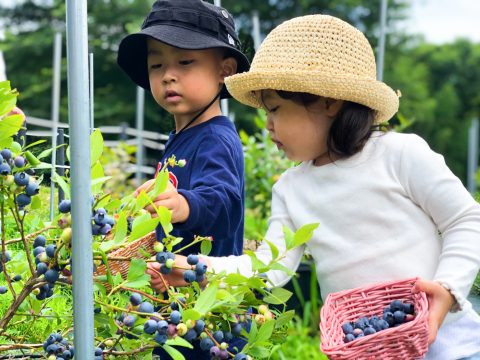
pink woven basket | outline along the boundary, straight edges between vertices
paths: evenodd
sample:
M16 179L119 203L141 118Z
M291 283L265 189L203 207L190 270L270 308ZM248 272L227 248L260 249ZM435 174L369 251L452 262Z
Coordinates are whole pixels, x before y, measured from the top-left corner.
M320 325L321 339L321 350L331 360L376 360L380 359L391 360L407 359L411 360L423 358L428 349L428 302L424 292L416 293L411 292L413 285L419 278L414 278L405 280L383 283L329 294L321 310L321 321ZM415 310L415 318L411 321L398 326L379 331L373 334L358 338L348 343L344 342L344 334L341 326L346 322L354 321L364 316L383 316L383 310L395 299L414 304Z

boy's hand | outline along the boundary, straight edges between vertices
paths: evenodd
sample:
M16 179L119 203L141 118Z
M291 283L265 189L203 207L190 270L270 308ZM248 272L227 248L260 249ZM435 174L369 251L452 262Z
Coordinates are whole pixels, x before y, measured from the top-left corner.
M160 273L161 264L157 262L147 262L147 272L151 277L151 287L159 292L165 292L169 286L180 287L187 286L189 285L184 279L183 275L186 268L190 268L190 266L187 262L185 256L179 255L175 255L175 263L173 268L170 274L166 275Z
M153 201L154 205L158 208L159 206L163 206L172 211L172 223L179 223L184 222L188 219L189 213L189 206L187 201L182 195L178 193L177 189L168 181L167 189L162 193L157 196ZM155 179L151 179L146 182L136 189L133 196L137 197L140 192L143 191L147 192L153 189L155 181ZM153 217L157 216L155 209L152 205L149 205L144 208L151 213Z
M424 280L422 279L416 282L412 291L415 292L423 291L426 293L429 305L428 325L429 337L429 346L433 343L437 335L439 327L441 326L445 317L455 302L455 299L449 291L437 282Z

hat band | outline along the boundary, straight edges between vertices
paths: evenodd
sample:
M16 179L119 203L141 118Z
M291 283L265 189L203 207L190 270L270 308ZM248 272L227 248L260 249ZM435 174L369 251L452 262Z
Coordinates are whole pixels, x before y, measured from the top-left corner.
M193 29L207 31L218 37L220 33L220 27L217 19L197 13L180 9L175 10L167 9L162 9L150 13L142 25L142 29L156 25L165 24L176 25L173 23L181 23L182 26L186 26Z

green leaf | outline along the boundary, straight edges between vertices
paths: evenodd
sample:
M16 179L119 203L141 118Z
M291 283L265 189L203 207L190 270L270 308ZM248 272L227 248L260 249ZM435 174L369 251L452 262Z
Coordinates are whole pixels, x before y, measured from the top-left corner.
M272 255L272 259L277 259L279 252L278 248L271 242L266 239L263 240L269 245Z
M150 198L155 198L161 193L165 191L167 187L169 179L169 176L168 171L159 171L155 179L154 187L153 191L150 192L149 195Z
M173 360L185 360L185 357L176 349L166 344L165 344L162 346L165 351L171 356Z
M23 148L24 151L35 146L46 142L46 140L42 139L43 140L39 140L29 144ZM61 146L60 144L59 146Z
M159 218L158 217L156 218L152 218L136 224L132 229L129 239L131 241L135 240L153 231L157 227L159 222Z
M245 250L244 253L250 256L252 265L252 271L258 271L259 269L263 269L267 267L266 266L263 262L259 260L254 252L250 250Z
M64 192L67 199L70 198L70 187L64 179L64 178L59 175L55 172L56 173L53 173L54 178L54 182L56 182Z
M115 228L114 226L115 232L114 243L117 245L122 243L125 242L125 239L127 235L128 227L127 217L125 213L121 213L115 224Z
M268 321L267 321L262 325L258 331L258 333L257 337L255 341L267 341L272 336L274 325L275 327L275 322L274 320L270 320Z
M166 235L167 235L172 231L173 227L171 223L171 211L166 208L167 207L161 206L157 208L157 212L160 223Z
M318 228L319 224L320 223L311 223L313 224L308 224L301 227L295 232L293 244L294 247L297 247L309 241L313 235L313 232Z
M135 258L133 258L130 263L129 271L128 272L127 279L128 281L132 281L143 275L145 273L147 266L146 262L143 260Z
M41 163L41 161L34 156L30 151L26 151L24 154L29 164L33 167L35 167ZM50 166L51 168L51 165Z
M202 254L207 255L209 254L212 248L212 242L208 240L203 240L201 243L200 250Z
M218 288L216 284L210 284L200 295L197 300L195 304L194 309L203 315L207 313L212 307L215 303L216 299L216 293Z
M175 346L179 346L191 349L193 349L193 345L180 336L177 336L172 339L168 339L166 343L168 345ZM182 317L183 319L183 315L182 313Z
M33 196L32 199L30 206L31 211L32 210L36 209L40 209L42 205L40 198L37 196Z
M91 165L95 164L100 158L102 154L103 150L104 144L103 138L101 132L97 129L91 133L90 138L90 147Z
M131 288L135 288L135 289L144 287L150 284L150 275L146 274L142 274L144 275L139 276L134 280L128 281L124 284L125 286Z
M294 234L288 227L284 226L283 227L283 231L285 239L286 249L289 250L293 248L294 248Z
M282 288L273 288L270 294L266 295L263 300L266 303L278 305L286 303L291 296L292 296L292 292Z
M280 314L275 320L275 327L278 328L288 324L294 317L295 315L295 310L289 310L284 313Z
M187 309L182 312L182 321L185 322L185 321L190 319L193 320L197 320L201 319L202 315L201 313L194 309Z
M8 138L18 133L18 132L22 127L24 119L23 116L19 115L10 115L0 120L0 139L3 139ZM0 104L0 109L2 106L2 104Z
M228 275L227 275L225 279L224 280L225 283L232 285L242 285L246 283L247 282L247 278L244 276L240 274L233 273Z
M269 270L279 270L284 272L290 276L291 276L295 275L295 271L290 270L292 269L287 268L281 264L279 263L275 263L270 266L269 265Z

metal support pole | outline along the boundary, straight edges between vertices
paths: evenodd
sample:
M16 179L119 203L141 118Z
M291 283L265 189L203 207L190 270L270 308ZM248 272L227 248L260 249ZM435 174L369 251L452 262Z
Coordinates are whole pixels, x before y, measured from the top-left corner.
M127 141L128 139L127 129L128 127L128 123L124 122L123 121L120 125L121 128L119 136L120 141Z
M478 167L478 155L479 133L479 122L478 118L472 119L472 122L468 134L468 152L467 175L467 188L471 194L476 193L476 175Z
M57 141L59 117L60 100L61 78L62 41L62 35L60 32L56 32L54 38L53 65L52 94L52 107L51 111L52 127L52 132L51 136L52 142L52 150L57 146ZM53 180L56 169L56 152L54 149L51 156L51 177L50 200L50 221L52 221L54 217L54 206L55 184Z
M94 64L93 53L89 53L89 90L90 98L89 96L90 104L90 132L94 132Z
M75 358L79 360L94 359L94 335L93 278L92 273L93 269L92 246L91 213L90 142L90 125L89 112L84 110L89 109L88 46L87 8L87 0L66 0L67 20L68 99L69 111L71 162L72 236L73 303L74 311L74 336Z
M254 43L254 47L256 51L260 45L261 41L260 30L260 25L259 14L257 10L253 10L255 11L252 11L252 35Z
M383 79L384 56L385 50L385 40L386 26L387 14L388 0L381 0L380 17L380 23L378 48L377 59L377 79L381 82Z
M65 148L66 147L62 146L58 148L56 152L57 160L56 162L59 167L57 170L58 175L63 176L64 176L65 172L65 167L64 169L65 161ZM65 143L64 136L64 129L60 128L58 131L57 144L62 145ZM64 198L64 192L61 187L58 187L58 203L60 203Z
M136 182L138 187L142 182L143 178L143 174L141 168L144 162L144 153L143 138L142 133L144 126L144 108L145 92L143 88L137 86L136 99L136 120L137 138L137 142L136 165L137 165L136 172Z

